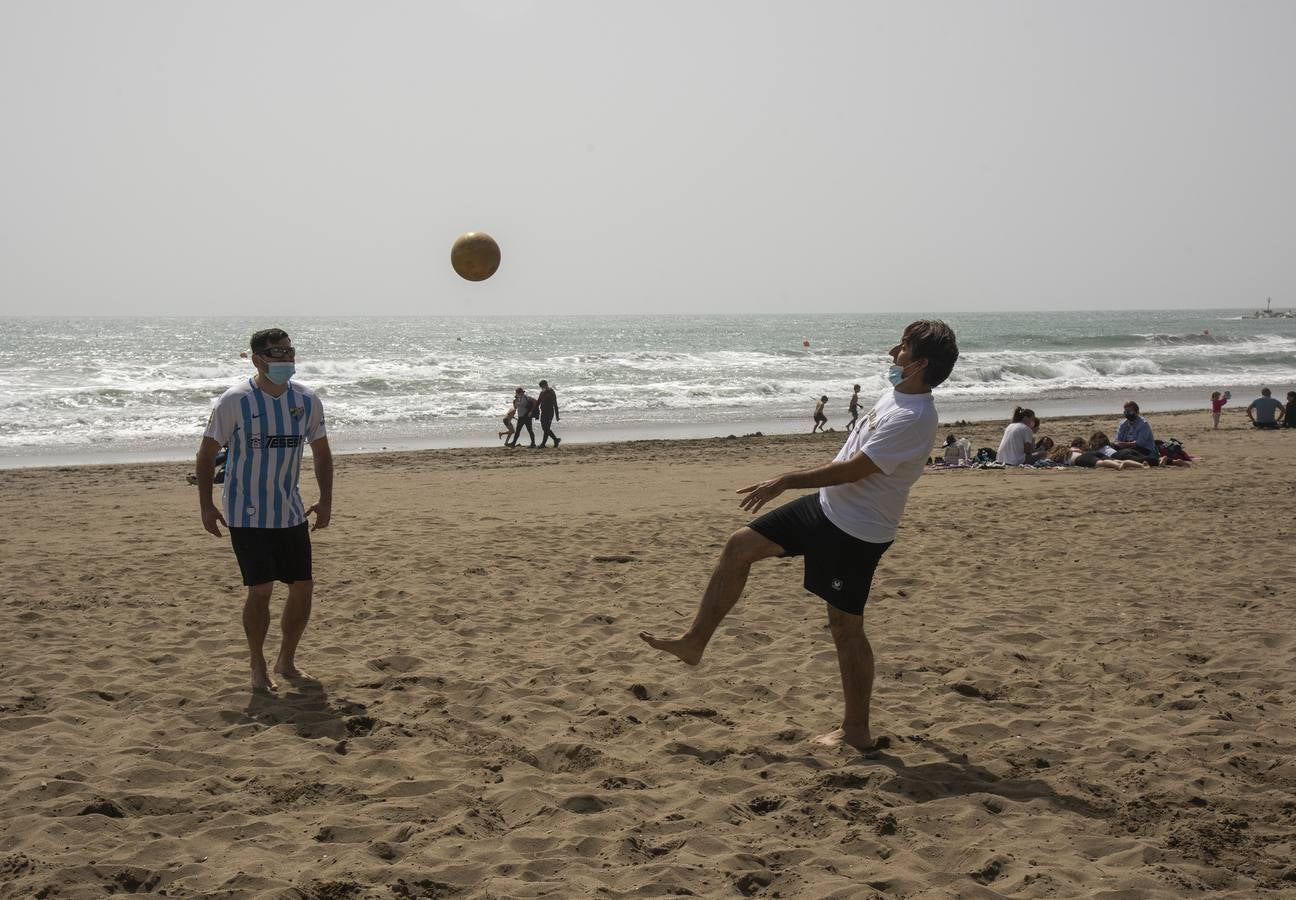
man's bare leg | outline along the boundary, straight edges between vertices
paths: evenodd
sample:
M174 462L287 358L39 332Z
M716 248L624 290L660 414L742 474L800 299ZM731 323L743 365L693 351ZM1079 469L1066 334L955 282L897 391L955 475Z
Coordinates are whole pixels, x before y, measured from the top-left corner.
M292 582L289 587L289 595L281 618L282 644L273 671L288 678L310 678L308 674L295 666L295 652L309 621L312 606L313 580Z
M676 639L659 638L648 632L640 632L640 638L654 648L671 653L689 665L697 665L716 629L741 596L752 564L758 560L783 554L783 548L748 527L742 527L730 537L711 576L693 623L684 635Z
M871 646L862 627L862 615L852 615L828 605L828 613L830 626L836 647L845 703L845 710L842 727L815 738L813 742L833 746L845 743L862 750L872 749L873 745L870 732L869 713L874 677L874 658Z
M250 586L243 613L243 623L249 647L251 660L251 686L254 691L276 691L279 685L269 675L263 649L270 622L269 603L273 588L273 582Z

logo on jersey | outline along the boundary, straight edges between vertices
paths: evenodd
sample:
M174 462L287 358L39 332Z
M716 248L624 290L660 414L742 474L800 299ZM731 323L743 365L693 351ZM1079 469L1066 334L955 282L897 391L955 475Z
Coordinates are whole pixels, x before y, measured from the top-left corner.
M868 431L874 429L877 425L877 417L876 410L870 410L866 418Z
M301 445L303 441L302 435L252 435L249 440L251 449L293 448Z
M836 591L840 591L844 588L844 583L843 579L839 578L834 578L831 583L832 589Z
M303 416L305 411L304 407L290 407L289 411L293 418L299 419Z

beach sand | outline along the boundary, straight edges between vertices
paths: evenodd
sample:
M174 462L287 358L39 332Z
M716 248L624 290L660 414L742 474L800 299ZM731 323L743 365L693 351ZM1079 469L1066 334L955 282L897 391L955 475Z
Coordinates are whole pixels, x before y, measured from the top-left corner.
M872 729L890 745L868 754L806 743L839 723L840 687L823 602L802 592L800 562L773 560L755 567L746 593L696 670L644 647L637 631L680 632L688 623L724 539L746 521L733 490L749 482L832 459L844 435L566 445L559 451L458 450L339 457L333 526L315 535L316 604L298 661L318 679L251 695L240 615L244 592L228 542L203 533L182 463L0 471L0 897L87 897L134 890L183 897L609 897L665 895L791 897L1144 897L1296 895L1296 596L1291 575L1296 433L1255 433L1226 412L1227 428L1212 433L1206 411L1152 417L1159 437L1178 436L1201 460L1193 468L1142 472L1009 470L929 474L915 486L898 540L881 564L864 621L879 660ZM952 429L978 446L997 446L1001 425ZM1089 433L1093 420L1044 423L1055 438Z

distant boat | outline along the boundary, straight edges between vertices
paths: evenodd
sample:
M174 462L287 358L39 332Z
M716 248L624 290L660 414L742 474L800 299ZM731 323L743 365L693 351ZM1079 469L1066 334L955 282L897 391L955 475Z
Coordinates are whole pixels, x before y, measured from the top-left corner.
M1296 318L1296 312L1291 310L1283 311L1272 311L1272 298L1267 298L1266 307L1262 310L1258 310L1248 315L1243 316L1243 318L1254 319Z

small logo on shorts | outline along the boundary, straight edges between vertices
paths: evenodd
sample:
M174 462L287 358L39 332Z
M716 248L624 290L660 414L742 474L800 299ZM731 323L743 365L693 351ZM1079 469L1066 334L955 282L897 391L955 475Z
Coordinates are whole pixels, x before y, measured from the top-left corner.
M832 589L836 591L840 591L844 588L844 583L843 579L839 578L834 578L831 583Z

